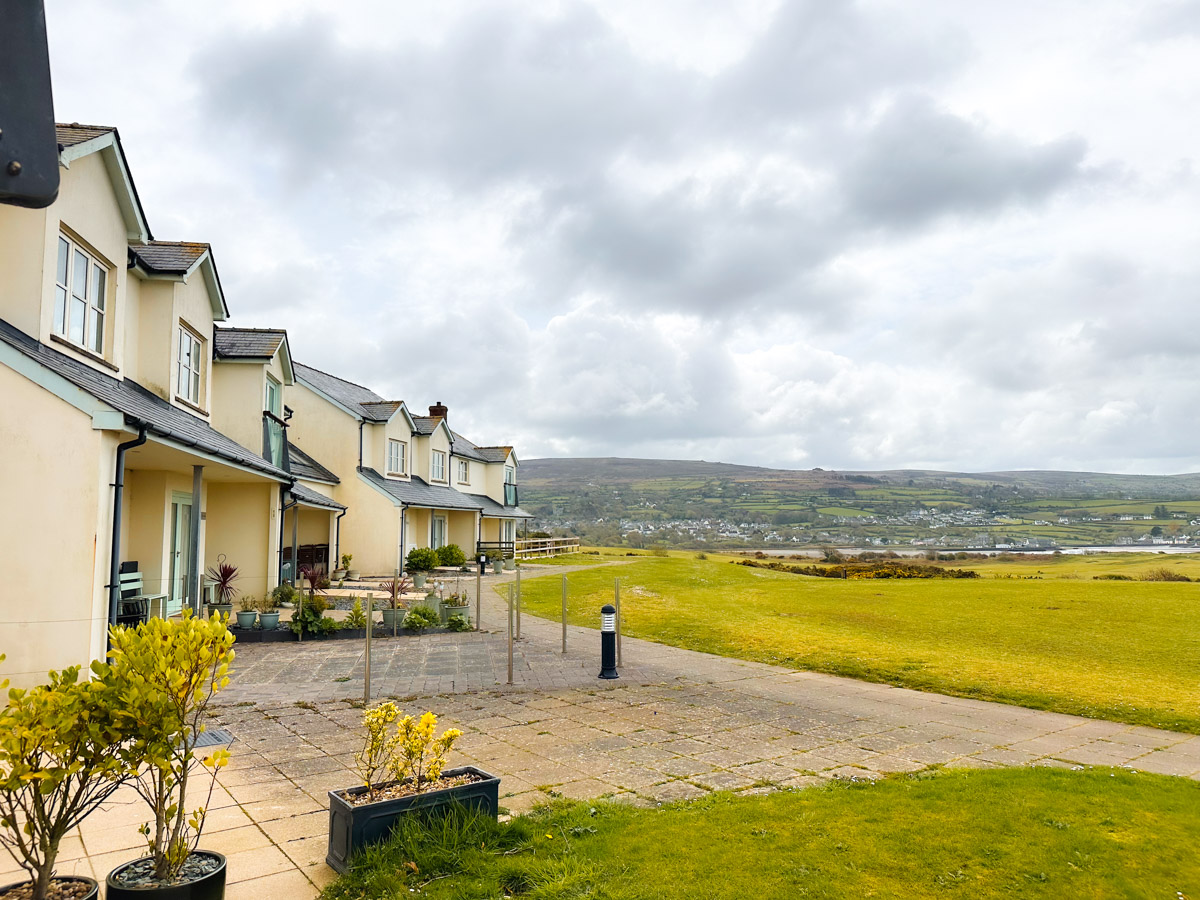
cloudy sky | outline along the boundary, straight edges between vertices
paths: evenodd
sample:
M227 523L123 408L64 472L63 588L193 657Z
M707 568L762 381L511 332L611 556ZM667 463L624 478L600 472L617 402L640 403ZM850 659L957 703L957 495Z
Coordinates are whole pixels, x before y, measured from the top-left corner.
M607 0L603 2L165 2L161 0L47 0L57 118L118 127L156 238L211 241L236 325L287 327L295 357L420 408L444 400L455 428L483 443L514 443L523 457L612 455L702 459L797 468L1060 468L1155 473L1200 471L1200 1L1021 0L984 4L947 0Z

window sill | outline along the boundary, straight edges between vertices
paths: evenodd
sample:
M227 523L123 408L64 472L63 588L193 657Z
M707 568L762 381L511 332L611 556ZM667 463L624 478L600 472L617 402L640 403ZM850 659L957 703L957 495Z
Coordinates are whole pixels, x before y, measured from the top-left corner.
M403 478L408 478L407 474L403 472L386 472L386 477Z
M52 342L62 345L92 361L97 363L114 372L120 372L119 367L110 362L102 356L77 344L70 340L57 334L52 333L50 336Z
M174 400L184 407L207 417L209 414L207 410L175 394Z

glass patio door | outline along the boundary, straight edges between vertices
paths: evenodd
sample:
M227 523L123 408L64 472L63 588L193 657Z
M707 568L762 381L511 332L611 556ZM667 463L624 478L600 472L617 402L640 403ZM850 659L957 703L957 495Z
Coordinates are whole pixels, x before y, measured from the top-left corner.
M188 579L191 515L191 501L178 498L171 503L171 544L169 592L167 606L167 615L173 615L181 612Z
M447 523L447 518L444 516L438 516L434 515L433 520L431 546L434 550L448 544Z

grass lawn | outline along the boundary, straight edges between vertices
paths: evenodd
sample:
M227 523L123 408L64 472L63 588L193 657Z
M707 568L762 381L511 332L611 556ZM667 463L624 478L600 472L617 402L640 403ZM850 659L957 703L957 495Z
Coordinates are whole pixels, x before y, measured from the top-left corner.
M398 831L392 842L361 857L354 870L324 891L323 900L407 897L413 887L430 898L496 898L507 896L544 900L719 900L870 897L885 898L1174 898L1200 896L1200 856L1195 851L1195 835L1200 832L1200 784L1182 779L1102 769L1079 772L1044 769L928 773L891 778L876 784L840 784L761 796L714 795L694 802L647 810L602 803L558 803L502 825L460 814L424 828L413 824Z
M838 580L753 569L718 560L642 557L630 564L569 573L569 622L597 627L601 605L612 600L613 577L621 577L624 634L712 653L883 682L919 689L1196 733L1200 730L1200 584L1117 582L1086 579ZM523 603L532 614L558 619L561 599L559 577L529 577L523 583Z

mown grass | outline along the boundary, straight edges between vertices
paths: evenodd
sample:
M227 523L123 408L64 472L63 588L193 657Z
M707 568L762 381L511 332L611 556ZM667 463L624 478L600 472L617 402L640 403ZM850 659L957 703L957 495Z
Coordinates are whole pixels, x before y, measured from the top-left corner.
M570 623L596 627L601 605L612 600L614 577L621 577L623 633L690 649L933 691L1200 734L1200 586L1192 584L1070 580L843 580L801 576L679 556L668 558L639 558L630 565L595 568L568 574ZM561 600L559 579L531 577L524 580L523 601L528 612L558 619Z
M419 895L434 898L518 897L533 900L718 900L869 897L884 898L1174 898L1200 895L1200 856L1195 851L1195 836L1200 830L1200 784L1182 779L1102 769L1079 772L1043 769L929 773L891 778L876 784L840 784L761 796L715 795L690 803L645 810L612 804L559 802L502 825L460 811L425 825L410 823L398 830L391 843L362 855L351 873L324 890L322 900L368 900Z

